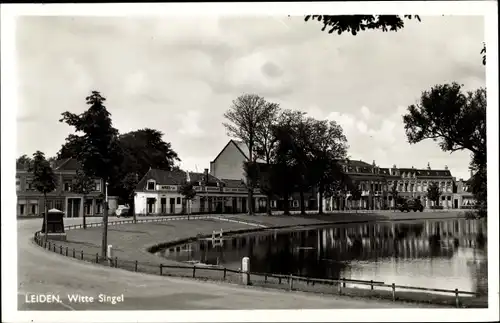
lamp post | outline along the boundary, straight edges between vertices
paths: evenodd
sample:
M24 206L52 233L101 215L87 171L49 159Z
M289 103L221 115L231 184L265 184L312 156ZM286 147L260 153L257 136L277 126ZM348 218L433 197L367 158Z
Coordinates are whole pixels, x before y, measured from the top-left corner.
M105 185L105 199L103 211L103 229L102 244L102 248L101 252L103 258L107 258L107 238L108 218L108 186L109 184L106 180Z

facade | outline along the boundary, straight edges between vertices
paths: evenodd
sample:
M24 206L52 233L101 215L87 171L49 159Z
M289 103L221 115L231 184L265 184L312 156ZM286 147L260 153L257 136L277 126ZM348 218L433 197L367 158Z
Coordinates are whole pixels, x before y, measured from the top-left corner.
M84 201L82 195L72 192L72 185L75 179L78 166L78 162L74 159L69 158L63 160L55 161L52 165L53 170L58 180L58 184L56 190L47 194L47 205L48 209L54 208L63 211L66 217L81 217L84 213L89 216L98 215L102 215L103 209L103 202L102 195L104 191L102 179L94 179L95 183L95 190L86 196ZM27 166L19 165L16 171L17 211L17 216L37 216L42 214L45 208L44 196L33 187L33 175L27 171Z
M453 195L453 208L470 209L475 208L476 202L470 185L472 177L470 180L464 181L463 179L459 179L456 183L455 187L455 191Z
M210 164L210 174L215 177L219 178L223 181L233 180L245 182L245 174L243 166L243 163L249 160L249 155L247 146L242 142L230 140L222 150ZM311 210L317 210L318 206L317 199L317 189L312 189L304 193L306 209ZM298 192L293 192L288 202L290 210L300 210L300 197ZM278 197L274 197L271 201L271 209L276 210L283 210L284 201ZM255 210L266 208L266 199L258 198L254 204L259 206ZM261 159L255 160L264 167L261 168L264 169L266 165L265 161Z
M446 209L454 207L453 202L454 191L453 193L454 182L453 178L447 167L442 170L433 170L428 163L427 169L404 168L397 168L395 164L392 168L382 168L376 165L374 160L371 165L362 161L349 160L341 162L345 173L358 184L362 194L361 201L353 201L350 191L338 192L335 196L325 199L324 204L324 211L328 211L346 209L387 209L395 206L395 201L391 192L394 185L398 193L398 197L420 199L425 208L429 208L434 207L434 203L427 198L427 189L432 182L437 182L442 192L439 205Z
M204 173L187 172L180 170L167 171L156 169L150 169L139 182L135 190L136 194L134 200L135 212L140 215L153 214L184 214L188 213L188 204L181 192L182 185L188 182L192 183L196 194L195 198L191 201L190 210L191 214L204 213L245 213L247 210L247 190L244 183L240 180L230 179L220 179L210 174L207 168ZM265 198L257 189L255 192L255 203L256 209L265 207Z

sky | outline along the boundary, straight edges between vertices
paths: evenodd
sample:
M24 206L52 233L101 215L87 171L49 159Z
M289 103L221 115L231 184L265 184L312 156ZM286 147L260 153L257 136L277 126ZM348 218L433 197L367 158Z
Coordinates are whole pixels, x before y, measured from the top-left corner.
M48 156L54 156L73 129L59 121L62 111L81 113L86 109L85 97L94 89L107 98L106 106L112 115L113 125L122 133L148 127L162 131L182 160L181 167L193 171L204 171L229 140L222 124L224 112L229 109L233 100L243 93L256 93L286 109L301 110L316 118L335 120L342 126L348 139L350 158L377 164L382 167L406 167L442 169L447 165L454 177L468 179L470 154L465 151L452 153L442 152L436 143L430 140L411 145L407 142L402 117L408 106L417 102L422 92L437 84L459 82L469 91L486 85L485 72L480 53L484 39L484 19L480 16L421 16L421 21L406 21L404 29L397 32L370 31L353 36L349 34L338 35L321 32L322 25L316 22L304 22L303 17L259 16L253 17L207 16L194 18L170 17L166 18L34 16L18 18L16 30L16 48L18 75L17 156L41 150Z

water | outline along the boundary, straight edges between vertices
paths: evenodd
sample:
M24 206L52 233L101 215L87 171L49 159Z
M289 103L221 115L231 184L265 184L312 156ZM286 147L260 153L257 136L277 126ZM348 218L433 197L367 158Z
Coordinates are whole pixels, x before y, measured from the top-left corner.
M241 267L241 258L250 256L252 272L290 274L320 278L340 278L381 281L390 284L446 289L458 289L464 291L485 293L487 288L487 232L485 220L452 219L440 221L436 220L409 222L341 225L292 231L270 231L227 237L222 241L202 240L189 244L166 249L159 252L159 256L186 262L199 262L207 264L219 264L229 268L237 269Z

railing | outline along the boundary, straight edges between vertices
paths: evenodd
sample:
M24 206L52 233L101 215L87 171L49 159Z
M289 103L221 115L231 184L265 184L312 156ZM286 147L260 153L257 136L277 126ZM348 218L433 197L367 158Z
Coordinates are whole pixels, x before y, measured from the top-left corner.
M86 253L82 250L71 249L66 246L58 245L53 241L45 241L37 231L34 236L34 241L40 246L50 251L69 257L93 263L136 272L140 272L164 276L185 277L207 280L224 281L239 284L243 284L243 275L247 276L247 280L252 285L282 289L292 291L296 290L331 294L376 297L390 299L394 301L400 300L407 301L415 301L415 292L436 292L452 295L450 296L444 295L438 300L434 299L433 302L438 302L445 305L453 305L457 307L467 307L467 302L470 297L461 298L460 295L479 296L479 294L465 291L417 287L392 284L386 284L385 282L348 279L344 278L334 279L324 279L292 275L251 272L245 272L220 266L200 265L189 266L152 263L127 260L116 257L105 259L97 253ZM146 219L137 221L137 223L158 222L166 221L164 219ZM133 223L133 220L111 221L109 225ZM416 301L430 302L430 298L428 293ZM82 224L66 226L69 230L82 227ZM89 227L99 226L103 223L89 223ZM369 286L369 288L350 287L346 286ZM405 291L414 292L408 296Z

